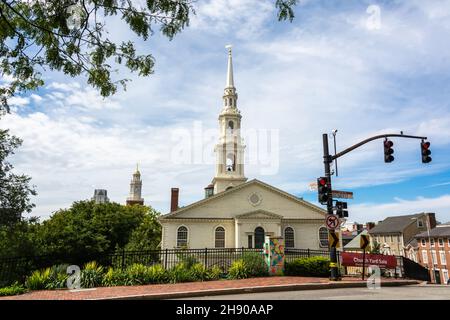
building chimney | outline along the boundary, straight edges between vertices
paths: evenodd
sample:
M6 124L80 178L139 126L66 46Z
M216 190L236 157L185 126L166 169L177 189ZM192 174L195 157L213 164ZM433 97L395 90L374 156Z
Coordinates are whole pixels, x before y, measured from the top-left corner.
M179 188L172 188L171 191L171 212L178 210L178 206L179 192Z
M426 213L426 214L428 221L430 230L435 228L436 226L436 222L435 213Z
M367 222L366 225L366 230L368 230L368 231L375 227L375 223L373 222Z

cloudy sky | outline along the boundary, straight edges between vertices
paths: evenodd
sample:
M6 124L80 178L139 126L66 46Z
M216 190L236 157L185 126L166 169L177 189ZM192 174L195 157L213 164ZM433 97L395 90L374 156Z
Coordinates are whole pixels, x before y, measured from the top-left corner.
M450 80L450 1L312 1L301 1L295 10L296 18L292 23L277 21L274 0L202 0L195 4L196 14L189 27L171 41L157 34L146 42L136 41L141 53L152 53L156 59L155 74L145 78L139 78L121 69L117 77L132 79L126 90L104 100L81 77L73 79L58 73L45 73L46 85L40 90L12 99L13 113L1 119L0 124L25 141L12 160L17 171L31 175L38 191L32 215L47 218L56 210L70 206L73 201L91 198L95 188L106 188L111 201L124 203L129 191L129 182L136 163L140 164L145 202L163 213L169 210L170 187L179 187L181 206L200 199L214 174L212 151L225 81L227 52L224 45L232 43L236 86L239 95L238 106L243 116L242 125L249 153L255 155L245 167L247 177L259 179L315 203L317 194L307 186L323 173L322 154L322 134L337 129L337 146L340 150L369 136L382 133L400 133L428 136L434 161L426 165L421 163L419 140L394 139L395 162L384 164L382 142L375 141L341 158L338 164L339 176L333 178L335 189L354 191L354 200L349 201L350 220L362 222L380 220L387 216L429 211L435 212L439 221L450 221ZM113 39L137 39L117 20L109 29Z

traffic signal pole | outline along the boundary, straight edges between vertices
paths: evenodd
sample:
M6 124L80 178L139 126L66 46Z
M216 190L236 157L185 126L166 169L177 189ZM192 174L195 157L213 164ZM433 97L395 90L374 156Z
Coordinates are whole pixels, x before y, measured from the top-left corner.
M333 216L333 199L332 195L331 172L331 163L336 159L371 141L378 139L392 137L397 137L415 139L420 139L423 141L427 139L427 137L413 136L409 135L397 134L387 134L374 136L370 138L364 140L332 156L329 153L328 134L324 133L323 136L323 148L324 156L323 154L324 163L325 175L328 180L329 186L329 190L330 194L327 200L327 213ZM341 280L338 272L337 255L336 247L331 247L330 250L330 280L335 281ZM422 159L430 154L428 153L424 155L422 150L423 155ZM427 151L429 147L429 142L426 147ZM329 230L330 233L333 233L334 231ZM428 162L432 160L431 159L426 161Z
M328 134L323 134L324 167L325 171L325 175L329 181L330 195L327 201L327 213L331 215L333 214L333 203L332 195L331 172L330 168L332 160L333 161L329 153L328 138ZM330 269L331 271L330 280L334 281L338 281L339 277L337 263L337 256L336 247L330 247ZM329 230L330 233L335 232L330 230Z

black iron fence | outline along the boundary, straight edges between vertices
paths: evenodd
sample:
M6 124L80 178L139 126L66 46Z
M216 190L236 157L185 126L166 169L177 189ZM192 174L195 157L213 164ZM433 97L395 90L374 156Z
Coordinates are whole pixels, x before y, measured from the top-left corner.
M203 264L207 267L218 266L222 271L226 273L232 263L242 257L245 253L254 252L263 253L262 249L246 248L206 248L202 249L171 249L140 251L116 251L115 253L86 257L79 259L71 257L50 255L7 258L0 258L0 286L11 283L15 281L23 282L27 276L31 274L34 270L45 268L60 264L78 265L81 267L85 262L94 261L105 267L124 268L136 263L147 265L161 264L166 269L170 269L182 261L190 260L194 262L199 262ZM296 249L290 248L285 250L285 258L287 262L300 258L304 258L318 256L329 257L329 251L324 250Z

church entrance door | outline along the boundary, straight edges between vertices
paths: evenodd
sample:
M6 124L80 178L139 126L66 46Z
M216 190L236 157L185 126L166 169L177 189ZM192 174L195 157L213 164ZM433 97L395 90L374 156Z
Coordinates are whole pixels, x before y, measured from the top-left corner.
M265 238L265 232L263 228L261 227L257 227L255 230L255 248L260 249L262 249L264 244Z

